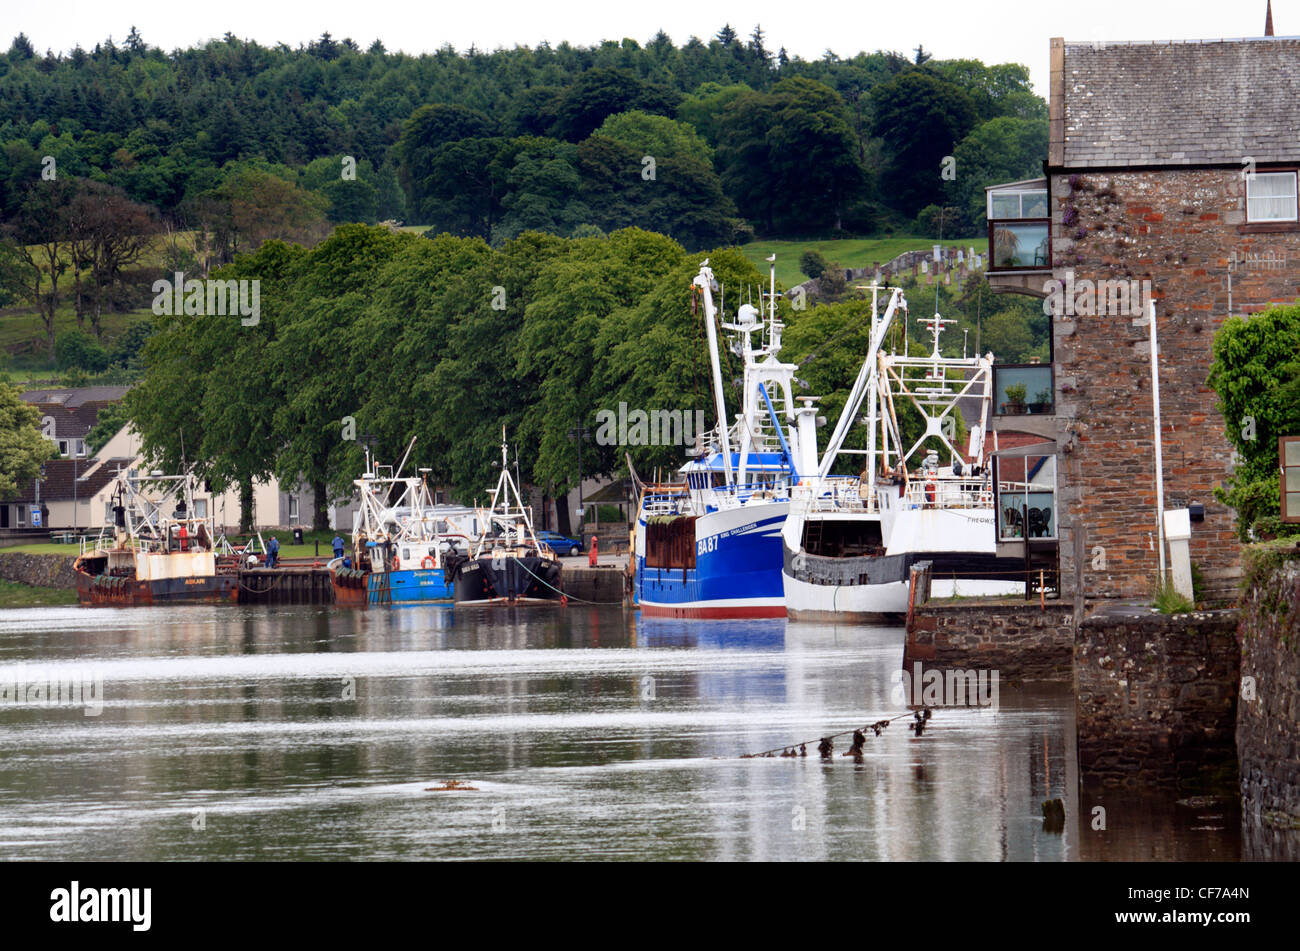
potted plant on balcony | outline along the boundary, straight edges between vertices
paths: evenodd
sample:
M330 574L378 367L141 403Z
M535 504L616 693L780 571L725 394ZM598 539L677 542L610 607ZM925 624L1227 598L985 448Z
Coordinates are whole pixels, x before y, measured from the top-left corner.
M1002 405L1003 413L1009 415L1020 415L1025 413L1026 407L1027 385L1019 383L1008 385L1005 390L1007 402Z
M1044 414L1049 411L1052 401L1052 395L1050 391L1046 390L1041 390L1035 394L1034 399L1029 405L1029 412L1032 414Z

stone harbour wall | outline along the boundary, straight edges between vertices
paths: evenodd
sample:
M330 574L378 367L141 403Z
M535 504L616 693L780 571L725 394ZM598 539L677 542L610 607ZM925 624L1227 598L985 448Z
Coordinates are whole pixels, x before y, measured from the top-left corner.
M1085 784L1132 787L1157 785L1208 793L1232 790L1237 780L1235 739L1240 651L1237 638L1238 612L1229 610L1165 616L1141 606L1115 606L1089 616L1079 626L1074 645L1074 670L1080 777Z
M62 588L75 588L76 582L72 556L20 553L0 553L0 579L39 587Z
M1072 606L1049 602L1044 610L1038 603L1015 602L977 603L957 601L924 603L915 608L908 628L903 667L908 670L915 661L927 668L997 670L1000 678L1013 681L1051 681L1070 682L1074 635Z
M1267 830L1282 830L1289 843L1287 858L1300 858L1300 772L1300 559L1275 560L1251 568L1251 585L1242 601L1241 640L1241 691L1236 730L1243 812L1248 826L1255 825L1261 842L1277 838Z

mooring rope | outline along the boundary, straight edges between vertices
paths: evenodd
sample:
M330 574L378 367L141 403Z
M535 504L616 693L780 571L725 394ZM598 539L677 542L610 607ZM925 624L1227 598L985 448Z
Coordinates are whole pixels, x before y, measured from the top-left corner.
M277 575L270 580L270 584L264 588L256 588L246 585L242 579L237 576L237 583L241 589L257 594L262 594L267 593L277 587L285 575Z
M833 739L852 734L855 741L845 755L861 755L868 730L877 737L893 722L910 716L914 718L914 722L909 728L920 736L932 715L931 708L924 708L913 713L905 713L889 719L880 720L857 729L848 730L824 736L819 739L795 743L752 754L743 754L740 758L797 757L807 757L807 744L817 742L818 751L823 759L829 759L834 749Z
M560 589L554 587L531 571L525 564L517 558L512 558L516 563L535 579L568 600L594 605L619 605L623 604L623 600L612 602L603 602L591 601L579 598L573 595L569 595Z

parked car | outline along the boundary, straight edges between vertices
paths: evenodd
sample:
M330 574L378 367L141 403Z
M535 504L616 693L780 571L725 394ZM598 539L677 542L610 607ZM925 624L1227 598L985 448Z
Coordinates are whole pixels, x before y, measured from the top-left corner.
M558 555L564 556L582 553L584 544L579 540L567 537L554 532L541 531L536 533L538 541L548 547Z

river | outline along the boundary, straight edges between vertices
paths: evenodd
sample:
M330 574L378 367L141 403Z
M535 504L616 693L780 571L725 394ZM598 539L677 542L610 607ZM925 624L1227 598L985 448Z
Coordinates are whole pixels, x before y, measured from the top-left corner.
M904 634L900 628L765 621L677 621L650 619L616 608L467 609L433 605L389 610L196 606L124 609L44 608L0 611L0 853L10 859L146 860L613 859L696 860L1235 860L1241 851L1240 817L1232 804L1198 803L1160 794L1078 793L1072 698L1068 687L1000 684L995 708L939 708L920 737L911 732L897 682ZM851 739L839 738L829 763L816 755L817 737L903 715L879 736L869 733L862 759L844 756ZM11 685L84 678L91 701L59 704ZM1068 813L1063 831L1044 830L1041 802L1060 797ZM807 740L808 757L741 758Z

